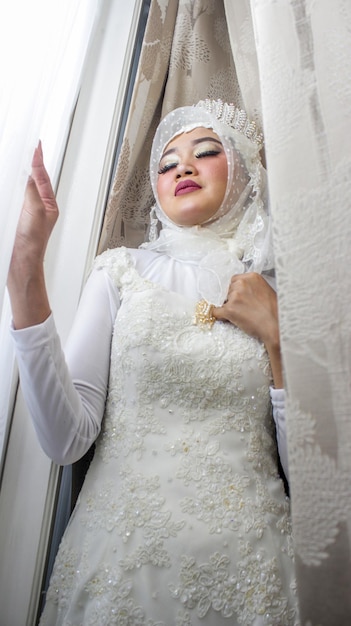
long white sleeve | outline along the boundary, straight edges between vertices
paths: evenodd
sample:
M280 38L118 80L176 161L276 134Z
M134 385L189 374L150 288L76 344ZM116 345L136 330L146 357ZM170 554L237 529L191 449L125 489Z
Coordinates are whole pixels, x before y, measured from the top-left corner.
M33 420L40 443L47 455L58 464L69 464L81 458L96 438L100 430L105 405L109 371L110 347L113 325L118 305L118 295L105 271L95 271L92 274L86 285L64 355L52 315L42 324L21 330L12 330L16 351L22 389Z
M289 477L288 468L287 435L286 428L285 399L285 389L276 389L272 387L270 389L271 400L273 409L273 418L275 422L277 442L280 459L287 481Z
M99 433L106 400L110 361L110 347L114 322L119 305L119 295L105 270L94 270L86 284L65 351L64 357L52 315L41 325L17 331L13 330L22 388L41 444L47 455L59 464L69 464L79 459L90 447ZM136 250L132 252L138 269L145 278L160 283L166 288L182 293L188 297L196 298L197 280L196 268L191 265L183 265L163 255L158 255L148 251ZM271 398L276 429L279 453L284 472L288 478L285 412L285 391L271 388Z

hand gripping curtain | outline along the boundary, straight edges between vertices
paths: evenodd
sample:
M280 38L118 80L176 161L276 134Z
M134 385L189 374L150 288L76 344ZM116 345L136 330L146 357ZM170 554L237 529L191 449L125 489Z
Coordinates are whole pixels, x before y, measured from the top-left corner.
M148 160L153 133L160 119L173 107L194 103L204 97L221 98L242 107L263 126L273 221L284 372L287 395L290 483L301 623L305 626L345 626L351 624L351 574L350 551L351 503L351 389L350 384L351 274L348 261L351 236L351 154L348 143L351 113L350 77L351 73L351 8L348 0L310 2L302 0L152 0L131 106L104 222L99 251L118 245L138 246L145 236L152 197L148 179Z

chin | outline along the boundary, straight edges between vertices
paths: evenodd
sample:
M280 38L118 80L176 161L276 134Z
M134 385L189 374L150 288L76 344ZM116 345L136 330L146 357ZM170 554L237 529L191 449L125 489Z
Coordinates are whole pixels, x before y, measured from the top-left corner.
M186 221L178 222L178 225L186 228L187 227L189 228L202 225L202 222L199 220L193 220L189 221Z
M203 215L199 216L189 215L182 215L184 216L179 216L179 219L175 222L180 226L187 227L200 226L212 220L212 216L210 216L204 217Z

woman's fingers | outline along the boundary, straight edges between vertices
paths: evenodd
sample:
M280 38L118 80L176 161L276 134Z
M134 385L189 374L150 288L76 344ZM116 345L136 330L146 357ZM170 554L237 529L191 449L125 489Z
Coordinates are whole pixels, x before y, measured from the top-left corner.
M213 316L218 320L228 320L228 315L227 310L225 306L226 302L223 306L219 307L212 306L212 311L211 311Z
M48 173L47 172L43 160L43 154L41 142L39 142L38 147L35 149L32 161L32 172L31 177L35 184L40 198L46 210L58 212L57 205L55 196Z
M283 379L281 357L277 297L275 292L262 276L254 273L233 276L228 292L228 298L222 307L213 307L212 315L219 320L226 320L236 326L249 335L258 338L265 344L270 360L274 384L278 388L283 387Z
M223 320L227 320L237 324L238 319L237 318L245 313L245 309L248 303L248 300L250 296L251 288L249 284L249 274L244 275L236 275L232 277L228 291L227 299L221 307L213 307L213 314L216 319Z
M274 291L261 275L253 273L249 273L242 275L237 275L232 278L228 292L228 297L226 302L220 307L213 307L213 314L216 319L222 320L226 320L237 326L249 335L264 339L272 333L272 328L276 326L278 322L277 317L277 310L276 295Z
M49 176L44 165L41 145L39 145L34 152L32 163L32 172L27 182L22 210L19 218L14 245L15 258L20 260L26 259L26 263L29 264L32 258L35 263L42 261L50 236L58 217L58 209L54 193Z

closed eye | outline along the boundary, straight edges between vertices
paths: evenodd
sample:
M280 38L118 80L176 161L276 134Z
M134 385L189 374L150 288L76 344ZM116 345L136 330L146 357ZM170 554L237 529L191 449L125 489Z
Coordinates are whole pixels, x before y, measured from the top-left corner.
M176 167L177 167L178 163L174 162L172 163L168 163L159 168L158 173L159 175L163 174Z
M210 156L215 156L221 153L221 151L220 150L216 150L212 149L214 150L205 150L195 153L195 157L198 158L200 158Z

